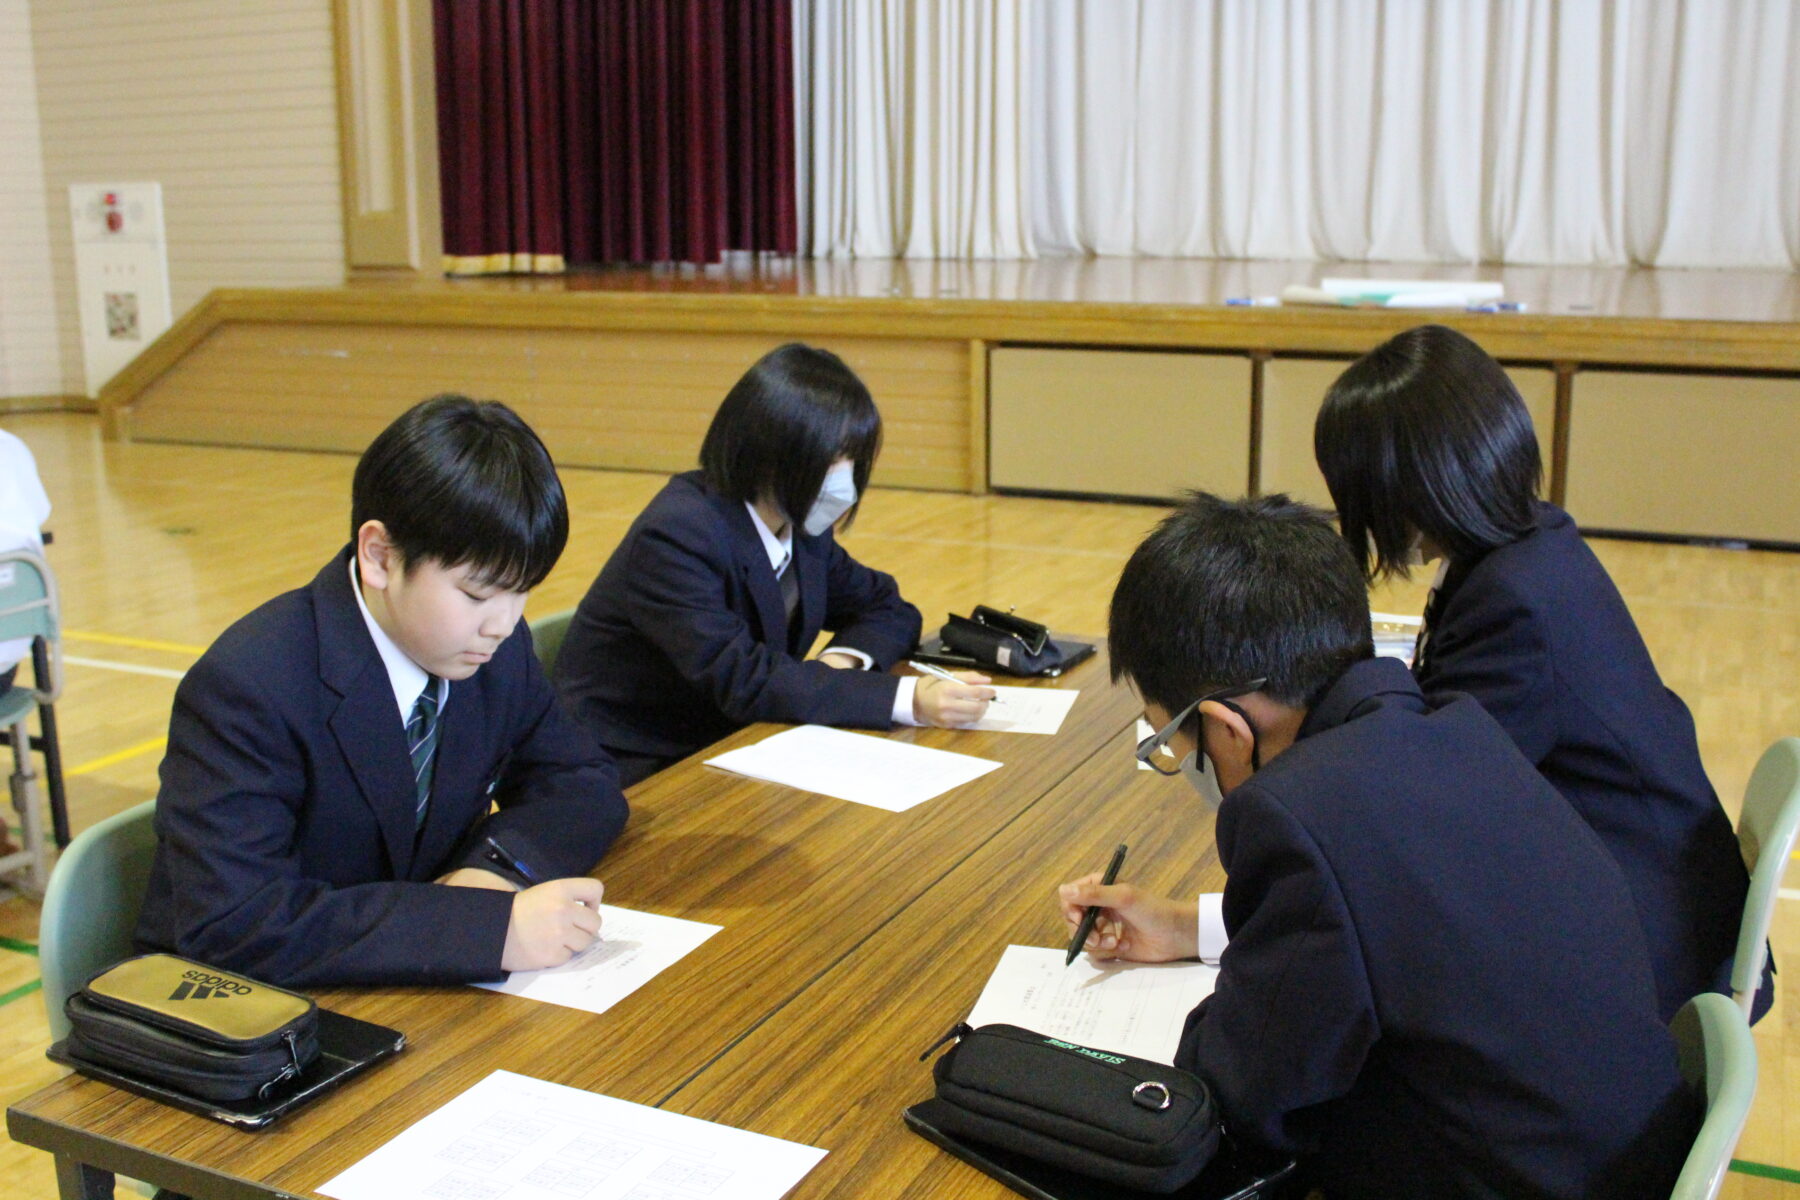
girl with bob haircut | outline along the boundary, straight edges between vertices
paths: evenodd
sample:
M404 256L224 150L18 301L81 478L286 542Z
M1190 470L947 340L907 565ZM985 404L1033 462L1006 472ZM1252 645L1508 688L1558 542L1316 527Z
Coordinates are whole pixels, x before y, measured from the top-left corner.
M720 404L700 449L700 469L674 476L629 529L576 610L555 667L557 686L569 709L616 759L626 786L750 723L762 720L888 729L894 723L957 726L979 721L994 693L983 676L900 678L886 672L917 645L922 619L889 575L858 564L837 542L833 530L854 520L881 445L881 419L866 386L835 354L794 342L771 351L749 369ZM823 629L833 638L817 657L805 657Z
M1567 513L1537 496L1542 474L1538 444L1528 412L1503 368L1468 338L1443 326L1424 326L1399 334L1352 364L1329 389L1315 423L1315 453L1340 517L1340 528L1370 581L1408 574L1411 566L1440 561L1412 666L1425 691L1474 695L1607 846L1632 891L1655 970L1659 1006L1665 1021L1696 993L1729 990L1729 972L1749 879L1733 832L1702 767L1692 718L1683 702L1665 687L1621 595ZM1758 1017L1771 1000L1766 980L1757 997Z

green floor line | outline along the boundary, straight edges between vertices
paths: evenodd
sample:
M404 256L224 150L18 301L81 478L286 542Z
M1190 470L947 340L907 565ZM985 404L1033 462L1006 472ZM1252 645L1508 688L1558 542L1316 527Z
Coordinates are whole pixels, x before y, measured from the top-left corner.
M0 1008L14 1001L23 998L40 990L42 986L41 978L20 986L0 995Z
M1792 1169L1735 1159L1731 1159L1729 1168L1732 1172L1773 1179L1780 1181L1800 1184L1800 1171Z
M9 937L0 936L0 949L8 950L31 955L35 957L40 953L37 945Z

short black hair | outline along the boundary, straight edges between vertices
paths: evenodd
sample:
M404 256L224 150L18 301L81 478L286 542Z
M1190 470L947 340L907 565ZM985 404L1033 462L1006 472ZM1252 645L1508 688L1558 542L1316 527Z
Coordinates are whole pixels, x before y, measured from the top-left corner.
M1314 425L1315 454L1338 512L1340 527L1367 580L1406 574L1406 556L1415 530L1427 536L1454 561L1466 560L1526 535L1536 525L1534 504L1542 479L1541 453L1529 412L1504 369L1471 339L1444 326L1427 325L1400 333L1351 364L1329 389Z
M1266 678L1262 692L1283 705L1309 708L1350 665L1373 655L1367 591L1356 563L1326 513L1279 494L1235 501L1196 491L1146 538L1127 562L1112 599L1108 645L1113 681L1129 677L1142 698L1174 714L1208 691Z
M792 523L803 523L834 461L850 458L860 504L882 441L881 419L867 387L835 353L798 343L787 343L762 356L734 385L713 417L700 451L700 465L711 488L728 499L752 503L764 498L774 499ZM856 509L852 507L844 522L853 520Z
M407 570L420 561L433 560L446 567L470 566L485 582L509 591L529 591L547 576L566 545L569 528L567 502L551 457L536 434L505 404L443 393L415 405L381 432L362 455L353 478L351 537L369 520L381 521Z

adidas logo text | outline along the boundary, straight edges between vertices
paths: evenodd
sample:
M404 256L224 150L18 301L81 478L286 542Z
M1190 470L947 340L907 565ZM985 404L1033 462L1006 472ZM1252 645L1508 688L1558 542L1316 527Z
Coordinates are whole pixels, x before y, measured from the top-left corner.
M190 970L184 973L183 980L169 997L172 1002L191 999L224 998L248 995L254 990L249 986L238 981L196 970Z

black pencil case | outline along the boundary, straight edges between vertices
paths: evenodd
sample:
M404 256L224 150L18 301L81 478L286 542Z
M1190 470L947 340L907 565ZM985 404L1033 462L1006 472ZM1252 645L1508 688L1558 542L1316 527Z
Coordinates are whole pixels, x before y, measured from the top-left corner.
M270 1097L283 1084L296 1078L319 1055L318 1008L310 998L168 954L150 954L127 959L99 973L64 1003L71 1029L63 1049L78 1067L86 1061L139 1077L207 1101L233 1101Z
M956 653L965 655L984 668L1019 676L1032 676L1053 673L1065 665L1062 647L1050 638L1047 626L983 605L977 605L969 618L950 613L940 633L944 647Z
M1173 1192L1195 1178L1214 1156L1220 1143L1220 1120L1209 1088L1197 1075L1170 1066L1080 1046L1010 1025L992 1024L972 1029L964 1023L945 1036L957 1042L934 1063L939 1122L944 1131L1110 1183L1151 1192Z

